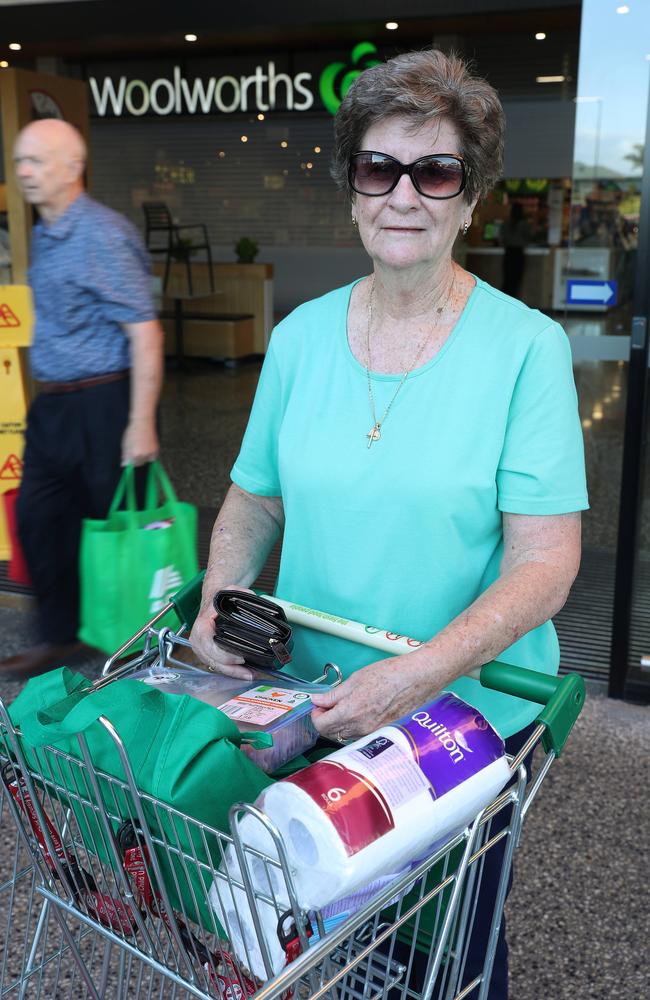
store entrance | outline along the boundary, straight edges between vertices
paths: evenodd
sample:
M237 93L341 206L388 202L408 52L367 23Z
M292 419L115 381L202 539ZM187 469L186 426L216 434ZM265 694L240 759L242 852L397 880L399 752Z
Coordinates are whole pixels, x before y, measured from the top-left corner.
M557 251L554 272L554 299L571 342L584 437L591 509L583 517L583 564L572 595L558 622L565 665L606 681L611 696L650 698L650 673L640 662L650 651L650 488L644 445L647 436L648 322L650 303L647 278L650 266L650 163L648 142L650 9L639 4L626 14L594 0L586 0L583 7L568 247Z

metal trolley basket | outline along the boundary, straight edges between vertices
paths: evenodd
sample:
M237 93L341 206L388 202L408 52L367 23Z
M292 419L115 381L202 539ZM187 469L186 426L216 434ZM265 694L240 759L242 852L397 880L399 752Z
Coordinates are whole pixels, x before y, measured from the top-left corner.
M487 994L512 862L526 814L553 760L560 753L584 702L584 683L576 674L559 679L499 664L482 667L481 683L543 705L530 739L511 763L512 782L468 827L389 884L370 895L357 911L330 921L325 912L300 910L284 845L274 825L252 805L236 804L230 811L231 833L214 830L138 790L120 735L106 716L99 719L118 751L123 773L119 777L96 772L83 735L78 735L79 755L74 757L52 745L39 751L39 767L29 766L19 733L0 701L0 847L0 998L197 998L204 1000L290 1000L293 996L345 1000L430 1000L483 1000ZM188 669L179 657L198 606L199 577L107 662L99 686L151 665ZM501 859L491 927L482 970L467 982L466 961L486 856L498 851ZM276 858L245 846L239 834L239 822L246 813L257 817L274 839ZM199 883L210 887L219 913L191 894L192 907L184 903ZM544 751L530 783L523 761L539 743ZM284 953L281 969L269 948L269 920ZM252 865L265 871L264 891L253 888ZM431 946L428 959L417 959L425 927ZM115 661L144 639L144 649L116 667ZM415 982L414 965L427 968L423 980ZM172 611L180 624L173 632L166 624ZM153 830L145 812L161 820ZM173 831L183 829L182 848ZM196 923L198 912L214 916ZM240 941L236 958L231 942Z

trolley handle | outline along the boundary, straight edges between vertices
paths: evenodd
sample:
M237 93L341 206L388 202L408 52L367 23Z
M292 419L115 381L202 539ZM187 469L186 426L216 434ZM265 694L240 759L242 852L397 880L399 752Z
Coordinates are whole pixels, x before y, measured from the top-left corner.
M534 671L495 661L481 667L480 682L484 687L540 704L544 706L536 721L546 727L542 740L545 751L553 750L559 756L583 707L586 693L584 679L574 672L561 677L551 676Z
M473 672L471 676L478 678L483 686L545 706L536 720L546 728L542 741L546 751L552 750L559 756L585 701L585 682L575 673L560 678L494 661ZM327 615L266 595L285 609L288 622L297 623L379 649L394 655L408 654L421 645L420 642L356 622ZM201 572L170 599L180 622L191 628L200 607L202 586L205 573Z

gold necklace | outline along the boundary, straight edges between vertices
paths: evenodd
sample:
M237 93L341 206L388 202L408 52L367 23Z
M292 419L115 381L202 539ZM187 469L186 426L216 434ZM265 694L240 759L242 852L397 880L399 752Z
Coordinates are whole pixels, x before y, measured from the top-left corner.
M373 425L368 435L368 450L374 442L381 440L381 428L385 422L395 400L405 382L416 366L424 350L430 339L432 331L428 333L420 346L414 359L410 366L403 374L397 387L384 412L381 420L377 421L374 395L372 387L371 370L372 366L370 338L372 319L372 304L375 285L374 276L368 301L367 318L367 359L366 368L369 400ZM444 304L438 307L436 311L439 317L444 311L450 299L455 279L454 272Z

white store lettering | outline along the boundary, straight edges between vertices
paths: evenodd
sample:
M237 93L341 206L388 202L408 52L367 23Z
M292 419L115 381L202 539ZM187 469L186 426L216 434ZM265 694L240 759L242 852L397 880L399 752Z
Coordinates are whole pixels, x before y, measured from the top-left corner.
M214 87L214 99L216 107L221 111L225 113L230 113L236 110L240 106L241 100L241 93L239 83L236 78L229 76L225 76L220 78ZM223 87L232 88L234 97L229 104L222 98Z
M158 79L152 86L150 90L150 101L152 110L157 114L162 115L166 115L172 112L175 107L175 93L173 85L170 80L162 79ZM159 100L159 93L160 89L167 90L167 104L163 106Z
M226 114L251 110L266 111L280 107L292 111L306 111L314 105L314 95L310 86L312 73L300 72L294 76L284 72L276 72L275 64L271 59L265 68L259 64L252 75L238 77L227 75L207 79L196 78L189 80L183 77L180 66L174 66L172 79L161 77L148 84L138 79L128 80L124 75L116 82L108 76L100 80L94 77L89 78L90 89L96 112L101 117L111 114L117 117L127 114L139 117L149 112L162 116L172 114L210 114L216 110Z
M150 100L149 89L143 80L133 80L126 86L125 95L125 103L127 108L132 115L140 116L144 114L148 111L150 104ZM137 108L133 99L133 94L136 89L140 89L141 92L140 97L141 103Z

